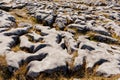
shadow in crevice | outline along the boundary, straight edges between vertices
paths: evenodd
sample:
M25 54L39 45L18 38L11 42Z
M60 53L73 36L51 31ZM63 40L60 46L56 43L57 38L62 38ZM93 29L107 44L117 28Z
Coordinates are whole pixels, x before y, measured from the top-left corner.
M87 50L91 51L96 49L91 46L87 45L84 45L80 48L83 49L89 49Z
M28 63L35 60L41 61L42 60L48 55L47 53L43 53L41 54L40 54L28 57L25 61L25 63Z
M101 59L95 63L91 69L90 66L87 70L89 73L89 75L96 75L97 72L96 71L99 66L106 62L110 62L109 61L105 59Z
M35 48L33 52L34 53L41 49L45 47L50 46L49 44L41 44Z
M54 80L59 80L60 76L63 77L69 78L68 70L69 72L68 67L69 66L61 66L57 67L53 69L49 69L39 73L39 77L38 75L36 79L38 80L46 80L47 78L51 80L51 79ZM29 76L27 76L26 79L29 80L35 80L35 78L33 78ZM33 73L31 74L35 74L37 73Z

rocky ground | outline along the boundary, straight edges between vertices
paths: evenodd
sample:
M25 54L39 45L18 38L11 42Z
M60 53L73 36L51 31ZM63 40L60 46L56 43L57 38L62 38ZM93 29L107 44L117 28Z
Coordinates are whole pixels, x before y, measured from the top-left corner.
M17 73L24 73L24 75L22 76L17 75L16 79L11 80L33 80L41 74L50 75L54 74L54 73L62 75L68 78L72 76L72 77L77 78L82 78L89 75L99 76L106 77L110 79L112 77L120 74L120 0L55 0L51 1L29 0L1 0L0 3L0 54L2 58L0 61L0 67L4 62L6 66L5 69L7 71L6 75L4 72L4 76L0 71L0 75L2 80L10 79L10 77L2 77L9 74L10 75ZM25 75L25 78L20 79ZM1 70L4 68L0 68ZM119 78L119 76L116 77ZM102 80L104 79L99 79Z

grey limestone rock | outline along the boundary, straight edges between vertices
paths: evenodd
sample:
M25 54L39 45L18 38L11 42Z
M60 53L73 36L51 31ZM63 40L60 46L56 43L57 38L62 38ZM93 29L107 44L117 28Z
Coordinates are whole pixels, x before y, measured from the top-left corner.
M0 28L11 28L16 27L16 21L14 17L8 13L2 10L0 10Z
M62 51L52 47L48 47L41 49L40 52L48 53L48 56L44 59L41 61L33 61L28 64L28 70L29 68L27 75L31 77L36 77L42 72L51 73L55 71L61 71L59 70L64 71L66 71L68 67L66 63L68 62L66 61L70 61L70 57L69 53L68 55L66 51ZM45 64L47 65L42 65ZM58 60L59 58L59 62ZM54 58L55 57L57 58Z

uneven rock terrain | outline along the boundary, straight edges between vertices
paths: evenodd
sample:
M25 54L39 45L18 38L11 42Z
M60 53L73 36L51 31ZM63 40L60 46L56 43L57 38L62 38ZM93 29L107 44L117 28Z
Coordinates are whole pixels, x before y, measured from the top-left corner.
M111 77L120 74L120 0L52 0L47 1L37 0L1 0L0 3L0 55L5 57L5 59L9 73L14 74L18 70L24 65L26 65L25 68L26 69L25 74L28 80L33 79L33 80L41 74L43 73L47 74L60 73L65 76L69 77L74 76L80 78L84 77L86 74L90 75L106 77ZM21 79L16 78L19 80Z

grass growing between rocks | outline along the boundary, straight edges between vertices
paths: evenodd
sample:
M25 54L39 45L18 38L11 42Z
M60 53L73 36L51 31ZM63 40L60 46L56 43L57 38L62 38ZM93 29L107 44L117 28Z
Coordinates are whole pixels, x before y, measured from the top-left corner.
M98 34L93 32L89 32L87 35L89 36L88 39L96 42L101 42L106 43L112 45L120 45L120 41L118 36L115 36L113 37L114 36L110 37L104 36L103 39L101 39L103 37ZM112 41L112 39L113 39L113 40ZM100 37L101 37L101 38L100 38Z
M14 15L14 16L16 20L17 24L21 22L24 22L32 24L36 24L37 22L37 20L33 17L29 15L27 9L25 8L21 9L16 9L9 12L13 15Z
M26 70L27 72L26 68L27 64L25 64L21 66L17 71L13 73L13 76L11 76L11 80L27 80L25 74L26 76Z
M112 33L112 37L118 40L119 42L120 40L120 36L116 35L118 34Z
M15 52L20 51L21 50L19 46L20 45L17 45L11 48L11 50Z
M40 73L40 76L35 79L27 77L26 75L27 71L27 64L22 65L22 66L11 75L11 74L8 70L7 64L5 58L5 56L0 56L0 80L76 80L74 79L81 80L117 80L120 76L120 75L116 75L109 78L101 77L96 75L95 70L96 72L96 69L99 65L94 66L92 70L92 72L86 68L86 63L85 59L82 66L83 67L78 70L79 71L73 72L72 70L74 66L74 62L75 58L76 57L78 56L77 52L75 52L72 59L72 63L70 64L68 65L70 65L70 69L71 69L66 75L61 72L51 73L53 74ZM19 9L11 11L11 15L12 13L15 17L17 22L17 24L21 22L25 22L34 24L38 23L36 19L35 18L30 16L27 14L27 10L24 8L20 10L17 10ZM90 40L96 41L98 40L94 39L94 34L86 33L78 33L78 32L75 28L74 30L72 29L74 32L77 32L74 37L75 40L77 40L80 35L83 35L90 34L89 37L90 35ZM19 46L19 44L15 46L11 50L16 52L21 50ZM34 28L29 31L30 32L34 31L38 34L41 34L40 31L34 30ZM59 26L55 26L56 30L61 30L57 27ZM106 17L108 17L108 14L102 14ZM29 36L29 40L34 43L31 38ZM116 35L113 35L113 37L118 38ZM54 0L53 1L57 2L60 0ZM64 31L68 30L65 27ZM71 23L69 20L68 23ZM44 44L44 41L43 42Z
M116 75L109 78L101 77L95 75L95 73L90 73L86 68L86 63L84 59L84 61L83 68L76 72L71 72L71 71L66 74L67 75L63 74L62 70L61 72L52 73L52 74L41 73L40 76L35 79L27 77L26 75L27 69L26 70L27 64L22 65L21 67L12 74L8 71L7 64L6 59L5 61L5 56L0 56L0 80L76 80L74 79L81 80L118 80L116 79L120 78L120 75ZM76 54L75 56L77 56Z
M11 75L8 70L7 65L7 63L5 59L5 56L0 56L0 80L8 80L9 79Z

